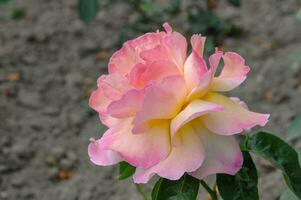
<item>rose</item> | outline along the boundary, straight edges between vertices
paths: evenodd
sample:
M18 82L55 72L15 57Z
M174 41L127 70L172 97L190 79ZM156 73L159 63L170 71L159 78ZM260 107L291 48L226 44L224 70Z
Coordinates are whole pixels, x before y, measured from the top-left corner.
M222 53L219 49L209 57L209 68L203 57L205 38L200 35L192 35L191 40L192 52L186 57L187 45L185 38L177 32L173 32L171 27L166 23L164 23L165 32L148 33L127 42L111 58L109 64L109 74L101 76L97 82L98 88L92 93L88 105L98 112L101 120L108 128L100 139L91 141L88 150L91 161L98 165L112 165L124 160L137 168L133 178L136 183L145 183L155 174L168 179L174 180L178 179L186 172L199 179L217 173L235 174L241 167L243 160L242 153L233 135L241 133L257 125L265 126L270 116L249 111L245 104L237 98L229 98L217 93L230 91L240 85L245 79L250 69L241 56L233 52ZM216 76L216 70L221 60L223 61L223 67L220 75Z

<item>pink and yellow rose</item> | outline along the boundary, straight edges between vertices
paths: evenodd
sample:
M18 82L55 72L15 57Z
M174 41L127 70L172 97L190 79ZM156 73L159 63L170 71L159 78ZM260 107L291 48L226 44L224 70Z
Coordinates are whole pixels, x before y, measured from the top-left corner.
M91 141L88 150L91 161L98 165L110 165L125 161L136 167L136 171L133 178L136 183L146 183L155 174L168 179L174 180L178 179L186 172L200 180L211 174L224 173L233 175L241 168L243 160L242 153L233 135L249 130L256 125L264 126L267 122L270 115L250 112L245 104L237 98L230 98L218 93L230 91L240 85L245 79L250 69L241 56L233 52L224 53L218 50L205 61L203 55L205 38L197 34L191 37L192 52L187 56L187 41L180 33L172 31L171 27L166 23L163 26L166 32L147 33L135 39L126 42L111 58L109 64L109 74L100 76L97 82L98 87L92 94L89 101L89 106L98 112L101 120L108 128L100 139ZM216 77L216 70L222 59L223 67L221 73Z

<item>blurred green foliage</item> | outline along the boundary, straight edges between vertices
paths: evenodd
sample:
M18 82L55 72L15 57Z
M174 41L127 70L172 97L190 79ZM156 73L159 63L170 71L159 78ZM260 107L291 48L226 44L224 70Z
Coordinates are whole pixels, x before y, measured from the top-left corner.
M84 21L86 23L90 23L96 17L98 10L98 0L79 0L79 15L82 21Z
M188 17L189 27L188 34L200 33L207 36L207 42L205 52L205 54L209 54L214 51L214 47L222 45L224 38L230 36L234 36L238 35L243 31L239 27L234 24L219 17L210 9L210 5L205 9L198 5L194 5L188 9Z
M25 16L25 10L22 8L16 8L12 11L11 18L16 20L21 19Z
M296 14L297 21L298 19L301 23L301 9L300 7Z
M25 16L26 12L25 9L19 6L17 1L7 0L0 0L0 6L10 6L12 9L11 14L8 16L0 16L0 19L5 19L3 20L12 19L17 20L21 19ZM15 2L14 3L14 4L11 3Z
M0 4L5 4L9 2L11 0L0 0Z
M238 6L237 7L241 5L241 1L239 0L228 0L229 3L234 6Z
M194 33L200 33L207 36L207 41L205 54L208 54L214 51L214 47L222 45L224 38L238 35L243 31L237 26L231 22L223 19L216 14L215 11L219 0L205 0L207 1L200 0L193 1L192 5L188 6L183 6L183 0L169 0L168 4L164 5L160 2L152 0L113 0L108 4L112 5L116 3L127 3L138 16L129 24L127 26L125 30L121 32L118 43L115 45L119 46L127 40L133 38L146 32L153 31L155 27L160 27L164 22L173 20L179 16L183 17L187 17L187 21L188 25L184 31L186 35L190 35ZM87 23L91 22L96 17L97 7L96 0L79 0L79 15L82 20ZM241 4L240 0L228 0L228 3L233 6L237 7Z

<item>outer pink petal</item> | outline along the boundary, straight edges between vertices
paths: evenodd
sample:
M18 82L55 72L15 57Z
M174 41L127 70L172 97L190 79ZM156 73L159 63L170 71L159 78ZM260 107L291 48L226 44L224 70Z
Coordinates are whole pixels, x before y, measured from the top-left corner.
M98 89L92 92L90 97L89 100L89 106L93 109L98 112L102 112L106 111L107 106L111 103L111 100L108 98L103 94L103 90L100 88L98 88Z
M230 97L230 99L234 101L234 102L238 104L244 108L248 110L249 109L247 105L244 101L240 100L240 98L236 97Z
M162 60L158 60L153 62L147 67L147 68L145 72L142 76L141 79L148 83L153 80L160 80L168 76L180 75L180 72L175 64L169 61Z
M141 77L145 72L146 71L148 66L144 64L140 63L139 63L135 65L129 73L128 77L131 84L132 85L137 89L142 89L144 88L146 84L144 80L141 79Z
M205 159L201 167L197 170L189 174L201 180L207 176L218 173L223 173L233 175L237 173L241 168L243 161L242 153L238 144L233 136L225 136L217 135L209 131L208 129L202 128L201 122L196 122L193 124L195 129L199 130L201 139L203 144L205 148Z
M100 112L99 115L99 117L101 121L105 126L109 127L109 128L119 124L123 119L115 118L111 116L105 112Z
M213 72L212 76L213 75L214 75L218 66L223 55L224 54L220 51L216 49L216 52L209 57L209 60L210 68Z
M138 58L136 51L135 53L135 49L126 43L125 43L123 47L119 50L114 53L110 59L108 66L108 70L110 74L117 73L122 75L126 75L131 69L133 66L139 62L139 56Z
M109 62L109 72L110 74L114 73L118 73L119 74L124 75L128 74L134 65L143 61L139 56L141 52L149 49L153 49L155 47L160 43L162 39L165 34L164 32L160 32L156 33L147 33L139 37L124 43L123 47L115 53L114 53Z
M242 107L247 110L249 110L249 109L246 103L238 98L239 97L230 97L231 100L238 104ZM251 127L250 129L246 129L245 131L246 133L251 131Z
M122 96L120 100L115 101L110 104L107 109L107 113L113 117L118 118L127 118L135 115L138 110L141 106L143 101L144 94L143 91L139 91L134 89L129 91Z
M221 73L218 77L214 78L212 85L212 90L217 91L229 91L233 89L242 83L246 78L247 73L251 70L249 67L245 65L245 61L241 56L236 53L232 52L227 52L223 57L224 63L224 65L223 69Z
M202 76L197 85L197 86L192 89L186 98L187 101L201 98L203 96L209 91L211 85L212 77L212 70L210 69Z
M185 82L181 76L172 76L166 78L159 82L153 82L150 86L145 89L145 96L144 101L133 122L134 126L139 125L150 120L157 119L170 119L174 117L180 110L184 102L186 94L186 89Z
M186 172L190 172L194 171L199 168L202 164L204 159L204 150L199 138L195 131L189 127L183 127L183 132L176 136L177 140L179 140L177 145L172 148L171 152L167 158L158 164L148 169L141 169L137 168L135 173L133 177L135 183L147 183L154 174L158 174L161 178L162 177L172 180L176 180L180 178Z
M110 75L105 75L101 76L98 80L98 86L102 89L105 96L112 100L116 100L120 99L123 94L129 90L133 88L132 87L129 82L128 79L123 76L119 74L108 74Z
M167 49L167 50L180 70L182 71L184 63L184 62L186 59L187 46L187 42L184 36L177 32L172 32L172 30L170 26L166 23L162 26L166 29L167 35L168 36L164 37L164 43Z
M174 63L166 60L158 60L153 62L148 65L139 64L134 67L130 74L130 80L133 85L137 88L143 88L149 83L152 81L156 80L160 80L168 76L180 75L180 72L177 67Z
M200 78L196 86L191 90L186 99L187 101L200 98L208 92L211 88L213 78L219 63L222 56L222 54L220 51L216 50L216 53L215 53L209 57L209 59L210 69L208 70L200 76Z
M89 144L88 148L88 152L90 159L94 164L99 165L105 166L109 165L113 165L121 161L121 159L119 155L115 152L111 150L107 150L103 149L101 144L100 140L96 140L98 141L93 141Z
M240 105L234 101L222 95L214 93L210 93L204 97L204 100L218 104L224 107L223 111L216 113L210 113L203 116L202 119L207 128L211 130L212 132L223 135L228 135L237 134L250 129L257 125L264 126L268 122L269 114L263 114L252 112L244 108Z
M169 23L166 22L162 25L163 27L167 34L168 32L168 34L172 33L172 28L169 24Z
M194 119L199 117L202 115L212 112L218 112L224 109L223 108L223 107L214 103L204 101L200 100L195 100L190 103L190 104L186 106L186 108L179 113L176 117L172 119L171 124L171 135L173 138L178 131L183 126Z
M167 121L163 121L155 124L149 129L143 133L139 134L131 134L132 127L131 123L132 119L127 119L122 122L118 125L108 130L101 139L102 144L104 145L104 149L109 149L114 151L118 153L122 158L124 160L136 167L144 168L148 168L156 164L162 160L166 158L170 151L169 125Z
M198 55L199 57L203 57L204 48L206 37L203 37L199 34L194 34L191 38L191 42L192 48Z
M147 62L146 63L146 64L151 63L154 61L159 60L171 60L170 55L169 55L167 50L165 46L161 45L157 45L155 48L143 51L140 53L140 57Z
M184 65L184 77L189 91L190 91L195 87L197 86L201 79L208 70L206 64L205 60L202 58L193 50L189 57L187 59Z

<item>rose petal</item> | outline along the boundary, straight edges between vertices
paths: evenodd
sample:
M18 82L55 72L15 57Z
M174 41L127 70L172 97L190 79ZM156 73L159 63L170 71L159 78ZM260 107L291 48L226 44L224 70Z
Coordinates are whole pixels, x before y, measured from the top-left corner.
M153 119L171 119L180 111L185 99L186 92L186 88L184 80L181 76L172 76L166 78L159 82L155 82L145 89L145 94L144 101L140 109L137 113L133 123L136 126Z
M116 152L127 162L136 167L148 168L156 164L162 160L166 158L170 151L169 130L169 125L168 121L161 121L157 123L153 123L151 127L143 133L139 134L131 134L132 127L131 123L132 119L129 118L128 120L124 119L120 124L115 126L107 131L101 139L104 149L108 149L112 150Z
M182 132L176 136L178 145L173 147L172 148L171 152L167 158L158 164L148 169L141 169L137 168L135 173L133 177L135 183L147 183L154 174L158 174L161 178L162 177L172 180L176 180L182 177L185 172L191 172L197 170L201 166L204 159L204 150L199 138L193 129L185 126L181 130Z
M100 88L98 88L98 89L92 92L89 99L89 103L88 103L91 108L98 112L105 112L107 107L112 101L103 94L103 90Z
M135 115L138 110L141 106L143 101L144 94L143 91L140 91L133 89L124 94L119 100L113 102L109 105L107 109L107 113L113 117L118 118L127 118Z
M212 70L210 69L201 77L199 82L198 82L197 86L192 89L189 94L186 98L187 101L191 101L195 99L198 99L205 95L209 90L211 85L212 77Z
M98 141L93 141L89 144L88 148L88 152L90 159L94 164L103 166L112 165L116 164L121 161L121 159L119 155L115 152L111 150L105 150L101 147L101 143L100 140L96 140Z
M120 123L122 119L116 118L115 118L111 116L105 112L100 112L99 114L99 118L102 123L103 124L108 127L109 127L109 128L114 126Z
M174 63L166 60L157 60L148 65L139 64L134 67L130 74L130 82L137 88L143 88L152 81L157 80L161 80L166 77L169 76L180 75L180 72L177 67Z
M224 109L223 108L223 107L214 103L204 101L200 100L195 100L190 103L190 104L186 106L186 108L179 113L176 117L172 119L171 124L171 137L173 138L174 136L178 131L183 126L194 119L199 117L202 115L212 112L218 112Z
M110 60L108 65L109 71L110 74L117 73L123 75L125 75L129 73L132 68L133 67L138 63L143 62L142 58L140 58L140 53L145 50L152 49L162 42L163 36L167 34L163 32L160 32L156 33L147 33L139 37L129 41L125 43L121 49L114 53Z
M168 24L170 23L165 22L162 26L163 26L164 30L168 33L172 33L172 27Z
M240 85L246 78L247 73L251 70L250 69L249 67L245 65L245 61L241 56L236 53L232 52L228 52L223 56L224 66L222 70L221 74L213 79L212 88L213 91L229 91Z
M128 79L123 76L119 74L110 74L108 75L104 75L99 78L97 82L98 83L98 87L102 88L103 92L104 95L108 98L112 100L116 100L120 99L123 94L129 90L133 88L132 87L129 82Z
M223 135L228 135L237 134L250 129L257 125L264 126L268 122L269 114L263 114L252 112L244 108L237 103L230 99L222 95L214 93L210 93L204 97L204 100L218 104L224 107L223 111L216 113L210 113L203 116L202 119L207 128L211 130L212 132Z
M193 36L192 34L191 41L192 49L197 53L199 57L203 57L204 47L206 39L206 37L202 37L201 34L194 34Z
M210 69L208 70L199 77L199 80L197 84L190 92L186 99L188 101L195 100L193 99L198 99L205 95L211 88L213 78L219 63L222 56L222 54L220 51L216 50L216 53L215 53L209 57L209 59Z
M240 100L240 98L236 97L230 97L231 101L232 100L244 108L248 110L249 110L248 106L247 105L244 101Z
M209 57L209 59L210 69L211 69L213 73L212 75L214 75L218 66L223 55L224 54L220 51L216 49L216 52Z
M161 60L157 60L159 61L155 61L148 66L145 72L141 78L143 80L148 83L149 82L153 80L160 80L168 76L180 75L180 73L178 69L175 64L169 61Z
M164 37L164 43L167 50L180 70L182 71L183 69L183 65L186 58L187 46L187 42L185 37L179 33L177 32L172 32L172 30L170 26L168 27L169 26L164 26L167 32L167 36Z
M145 64L149 64L157 60L171 60L170 56L167 51L165 46L161 45L157 45L155 48L143 51L140 53L140 57L147 63Z
M195 87L197 86L201 79L208 70L206 64L206 62L194 51L192 51L192 52L188 58L187 59L184 65L184 77L189 91L190 91Z
M241 168L243 161L242 153L238 144L234 137L235 136L224 136L215 134L211 132L206 128L202 127L201 122L196 120L193 125L196 130L200 133L199 135L204 146L205 150L205 159L201 167L197 170L189 174L201 180L209 175L219 173L223 173L233 175L235 175Z

